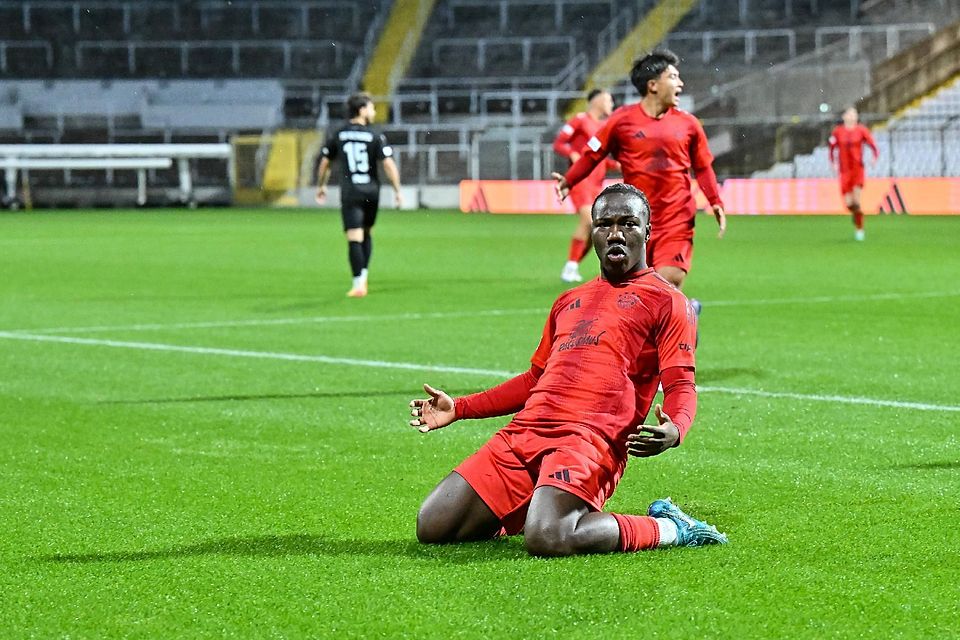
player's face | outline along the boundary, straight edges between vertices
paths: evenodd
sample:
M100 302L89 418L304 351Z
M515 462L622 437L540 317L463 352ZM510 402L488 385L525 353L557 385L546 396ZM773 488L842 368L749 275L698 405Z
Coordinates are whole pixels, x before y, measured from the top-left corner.
M842 117L844 124L848 127L852 127L858 123L859 118L858 111L853 108L849 108L843 112Z
M648 93L654 93L664 107L675 107L679 106L679 97L682 92L684 84L680 77L678 69L674 65L669 65L656 80L652 81L648 88Z
M608 116L612 113L614 106L613 98L611 94L605 92L597 95L594 99L599 109L604 116Z
M646 267L645 259L649 212L644 209L642 202L638 197L627 194L614 193L604 196L594 209L592 228L592 240L601 265L601 270L606 280L619 281L632 272Z

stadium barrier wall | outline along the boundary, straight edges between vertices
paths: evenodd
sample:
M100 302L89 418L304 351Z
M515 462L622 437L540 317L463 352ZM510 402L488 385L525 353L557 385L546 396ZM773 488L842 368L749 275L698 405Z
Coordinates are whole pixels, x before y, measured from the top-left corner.
M726 179L721 186L721 194L727 213L735 215L817 215L846 214L837 179L748 179ZM960 215L960 178L884 178L868 176L861 199L865 214ZM573 213L573 207L569 200L561 203L556 199L553 181L468 180L460 182L460 210L466 212L556 214ZM709 203L692 180L698 208L705 209ZM607 180L605 184L613 184L616 180Z

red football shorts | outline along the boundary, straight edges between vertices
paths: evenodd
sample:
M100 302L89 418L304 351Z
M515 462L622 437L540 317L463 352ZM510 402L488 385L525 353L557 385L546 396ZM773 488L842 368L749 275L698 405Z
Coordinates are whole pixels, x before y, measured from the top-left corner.
M569 196L574 206L577 211L584 207L592 207L596 198L602 190L604 176L600 175L599 179L593 179L592 174L571 188Z
M852 192L855 187L859 187L862 188L864 184L864 172L862 166L858 169L853 169L849 171L844 171L840 173L841 193L845 195Z
M507 535L516 535L523 530L527 512L534 490L542 486L553 486L580 498L598 512L613 493L624 471L626 459L618 460L606 442L597 434L584 427L576 425L546 428L518 428L512 424L498 432L473 455L453 470L465 479L502 523Z
M668 237L658 237L648 240L646 248L647 254L647 265L656 269L665 266L671 266L679 268L685 272L689 273L692 264L693 238L679 238L667 236Z

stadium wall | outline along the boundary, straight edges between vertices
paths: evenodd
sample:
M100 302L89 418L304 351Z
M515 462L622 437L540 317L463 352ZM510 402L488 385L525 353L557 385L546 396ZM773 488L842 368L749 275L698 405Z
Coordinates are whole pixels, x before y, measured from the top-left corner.
M737 215L819 215L846 214L836 179L728 179L721 185L721 194L727 213ZM877 178L867 178L862 195L864 212L876 214L960 215L960 178ZM466 212L556 214L573 213L573 208L569 201L560 204L554 195L554 181L490 181L461 181L460 186L460 210ZM705 209L708 203L693 181L698 208Z

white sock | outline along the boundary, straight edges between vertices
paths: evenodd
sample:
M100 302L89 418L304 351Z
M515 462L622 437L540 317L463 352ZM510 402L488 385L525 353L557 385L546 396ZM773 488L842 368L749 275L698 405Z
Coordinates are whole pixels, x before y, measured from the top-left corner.
M368 276L368 269L364 267L361 271L361 272L359 277L364 281L366 281Z
M678 533L677 526L672 519L664 518L655 518L659 531L659 541L658 546L672 546L677 543Z
M363 286L365 279L362 275L353 277L353 289L357 289Z
M574 261L567 261L565 268L569 270L578 270L579 263Z

